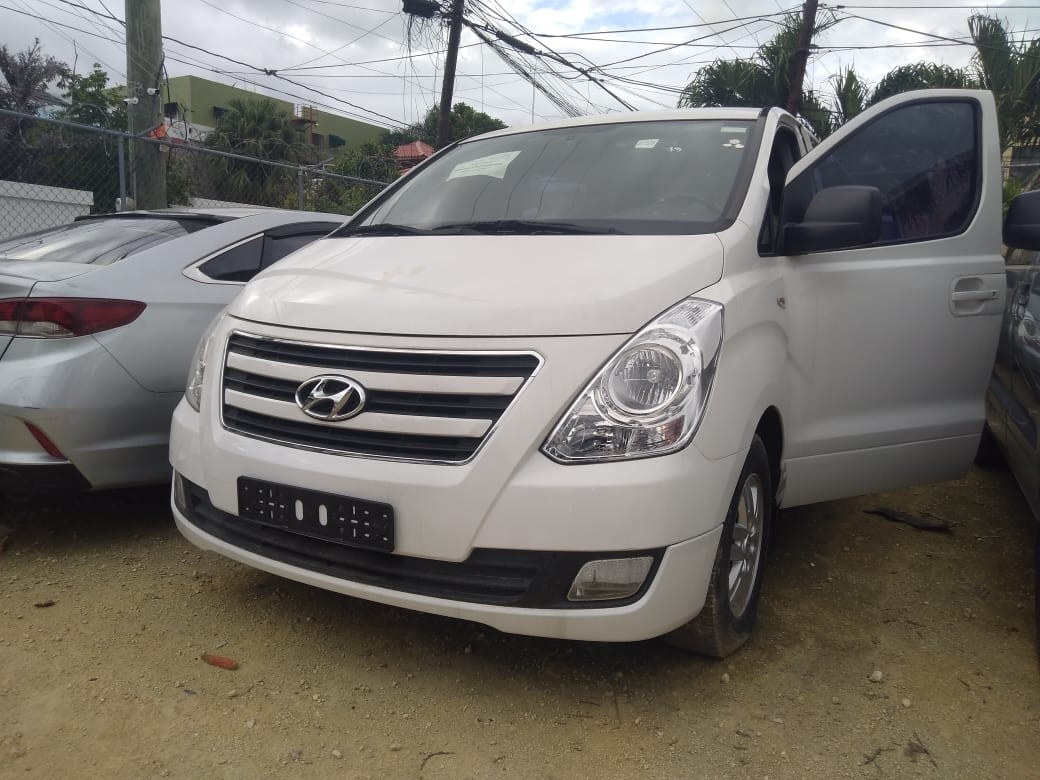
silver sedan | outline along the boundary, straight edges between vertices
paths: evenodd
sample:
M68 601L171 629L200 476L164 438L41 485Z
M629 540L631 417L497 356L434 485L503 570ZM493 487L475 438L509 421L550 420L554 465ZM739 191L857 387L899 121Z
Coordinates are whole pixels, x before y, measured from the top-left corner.
M337 215L264 209L146 210L100 216L0 241L0 492L78 491L159 482L168 479L167 448L171 414L181 396L193 351L205 327L254 275L291 252L329 233L346 219Z

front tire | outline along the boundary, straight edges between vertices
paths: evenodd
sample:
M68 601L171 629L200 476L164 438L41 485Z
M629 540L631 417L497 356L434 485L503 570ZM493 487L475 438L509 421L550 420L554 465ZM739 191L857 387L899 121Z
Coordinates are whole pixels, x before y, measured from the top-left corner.
M724 523L704 607L697 617L664 637L667 642L679 648L718 658L726 657L743 645L751 635L756 619L766 551L775 510L774 490L768 453L761 439L756 435L752 442Z

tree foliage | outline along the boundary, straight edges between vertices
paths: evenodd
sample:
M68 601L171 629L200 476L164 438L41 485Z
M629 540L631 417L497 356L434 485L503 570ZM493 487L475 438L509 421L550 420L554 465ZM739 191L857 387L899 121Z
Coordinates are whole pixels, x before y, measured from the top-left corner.
M385 183L392 182L399 174L399 165L395 155L395 147L390 145L368 143L345 151L325 168L331 174L362 178ZM352 215L382 189L382 185L347 181L333 177L319 176L313 180L305 201L307 207L319 211Z
M63 90L62 96L67 106L59 112L59 117L67 121L85 125L125 131L127 127L127 112L124 100L125 91L123 87L109 85L109 76L99 63L94 63L90 73L81 75L69 72L60 80L59 85Z
M267 160L297 163L309 163L314 161L314 150L306 141L302 131L295 126L287 112L269 98L245 99L234 98L228 102L228 109L218 118L215 128L206 138L205 145L211 148L234 152Z
M727 60L719 59L700 69L682 91L678 103L679 107L723 106L761 107L786 105L790 89L790 67L799 36L800 15L788 13L782 20L776 35L758 48L752 58L745 60ZM826 135L830 126L829 113L816 93L808 89L802 93L802 114L820 135ZM817 21L814 34L818 34L833 25L832 21Z
M831 77L830 84L833 91L832 102L832 111L830 121L832 128L836 129L863 111L868 106L868 85L855 71L851 64Z
M0 46L0 74L4 78L0 85L0 108L31 114L36 114L42 107L50 102L47 98L46 91L48 86L59 81L68 74L69 70L67 65L48 55L44 54L38 38L31 47L13 54L6 45Z
M1040 38L1014 40L1005 21L976 13L968 19L969 29L975 48L973 60L977 80L983 88L991 90L996 101L1002 149L1014 146L1035 146L1040 144Z
M953 68L947 65L928 62L919 62L896 67L887 73L878 83L871 94L868 105L872 105L886 98L909 91L934 88L969 88L977 85L972 74L967 70Z
M315 149L306 142L302 131L295 126L289 114L270 98L233 99L228 102L228 109L218 119L214 130L206 137L204 145L210 148L258 158L262 160L293 164L313 164L316 160ZM297 173L285 168L225 158L198 156L194 172L203 190L216 194L217 199L266 205L280 204L290 198L298 189Z
M506 127L504 122L483 112L478 111L464 102L459 102L454 104L450 116L450 141L455 141ZM427 113L423 120L403 130L388 131L384 136L383 143L394 147L418 140L436 146L439 109L436 103Z

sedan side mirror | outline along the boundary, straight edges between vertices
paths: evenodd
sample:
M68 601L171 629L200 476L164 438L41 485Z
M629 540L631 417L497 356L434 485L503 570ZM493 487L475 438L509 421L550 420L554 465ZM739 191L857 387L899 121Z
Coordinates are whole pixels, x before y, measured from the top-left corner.
M807 207L802 222L788 222L782 226L780 240L780 254L792 255L864 246L875 242L881 235L881 193L876 187L845 185L826 188L816 193Z
M1034 250L1040 250L1040 190L1024 193L1013 199L1010 205L1004 222L1002 239L1005 245L1011 248Z

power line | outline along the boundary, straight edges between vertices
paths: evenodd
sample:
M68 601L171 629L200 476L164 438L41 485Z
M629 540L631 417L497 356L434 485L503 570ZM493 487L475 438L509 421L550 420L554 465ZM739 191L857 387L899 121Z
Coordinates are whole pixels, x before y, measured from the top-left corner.
M845 18L854 18L886 27L930 38L955 44L967 44L962 40L928 32L917 30L903 26L851 13L844 11Z
M281 95L292 98L296 101L328 109L335 112L371 124L371 119L342 109L342 108L318 101L308 96L304 96L291 92L238 75L233 74L207 64L196 59L191 60L183 59L185 55L167 54L167 58L171 61L220 75ZM390 127L397 129L404 129L406 124L395 121Z
M728 24L734 22L741 22L769 20L775 17L785 15L791 11L782 11L776 12L738 17L738 16L713 22L703 21L699 23L654 27L631 28L600 30L575 33L568 33L552 34L544 33L530 34L542 38L581 38L585 36L597 35L668 31L685 29L710 28L719 24Z
M0 5L0 9L6 10L39 20L53 32L76 46L76 41L68 36L54 29L55 26L77 32L104 40L109 40L107 36L92 32L40 16L24 8L14 8L4 5ZM83 46L83 50L89 54L112 71L125 79L125 73L109 65L87 48ZM19 2L19 0L12 0L12 2Z
M197 0L200 2L220 12L245 23L286 37L317 49L322 52L323 50L308 41L281 30L260 23L227 10L207 0ZM360 30L364 31L364 28L342 20L338 20L343 23ZM375 34L379 37L394 43L400 42L380 34Z
M333 55L344 49L349 47L369 36L375 34L377 30L394 20L395 16L390 16L370 29L363 32L343 45L338 47L330 52L329 56ZM326 55L322 55L305 61L294 66L290 69L304 68L303 67L319 60ZM326 14L319 14L321 15L345 23L341 20ZM284 0L295 6L304 7L290 0Z
M399 12L393 11L388 11L384 9L374 8L341 2L337 2L333 0L311 0L309 1L321 4L347 8L358 10L383 13L396 15Z
M292 84L371 115L379 117L388 121L393 125L405 126L405 123L392 117L332 95L309 85L303 84L280 74L275 69L265 68L227 56L181 40L172 36L162 35L163 39L177 44L244 67L261 74L280 79ZM57 0L63 4L82 8L96 15L109 18L125 26L125 21L113 15L101 12L70 0ZM201 0L208 5L213 5L207 0ZM284 33L280 33L289 37L295 37Z

